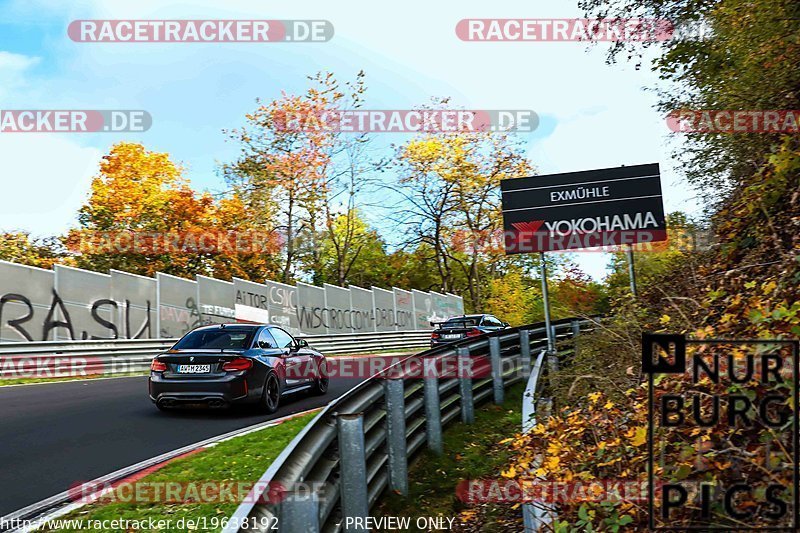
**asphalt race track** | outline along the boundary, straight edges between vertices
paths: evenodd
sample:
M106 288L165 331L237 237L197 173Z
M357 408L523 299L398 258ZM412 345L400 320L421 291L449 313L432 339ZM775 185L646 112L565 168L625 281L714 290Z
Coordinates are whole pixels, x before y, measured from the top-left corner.
M356 385L360 379L331 379L328 395L320 397L301 393L287 399L275 415L263 415L251 409L158 411L147 395L147 377L120 378L4 387L0 387L0 517L68 489L76 483L88 481L138 462L211 437L264 421L324 405Z

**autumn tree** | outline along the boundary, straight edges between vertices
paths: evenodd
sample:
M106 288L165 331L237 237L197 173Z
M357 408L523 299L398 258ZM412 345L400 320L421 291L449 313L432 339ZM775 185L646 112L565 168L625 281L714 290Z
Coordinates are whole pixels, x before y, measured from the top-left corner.
M652 47L657 54L646 54L652 58L652 67L666 83L660 91L659 109L666 115L678 110L800 110L800 39L800 4L795 0L614 0L578 0L588 16L613 19L631 17L667 21L674 30L673 38L649 43L615 42L609 49L609 62L624 58L644 62L644 47ZM775 146L780 143L779 134L746 134L691 133L682 136L675 150L675 157L683 162L688 179L704 191L709 200L716 202L732 187L747 181L760 166L764 164Z
M414 248L399 247L391 251L381 264L380 270L371 272L372 277L383 281L373 283L404 288L413 288L423 291L437 290L441 285L440 279L432 265L433 254L429 245L423 244Z
M325 204L325 246L329 250L335 271L338 284L343 285L354 268L360 270L366 269L365 258L379 260L378 255L385 253L383 240L374 229L369 227L363 216L363 211L359 209L359 199L362 192L371 190L374 183L370 176L372 172L382 168L384 162L373 160L369 151L372 140L366 133L345 136L338 132L333 150L328 185L329 196ZM363 84L353 93L351 107L356 108L361 106L360 95L363 91Z
M385 265L386 258L385 243L376 230L368 225L361 214L355 208L353 212L336 216L326 227L320 253L325 281L345 287L353 279L358 279L357 285L369 279L369 284L381 284L385 282L368 275L370 271L375 271Z
M440 166L436 163L441 160L444 147L433 139L420 138L410 141L400 148L398 160L400 175L397 186L392 189L401 195L401 202L398 206L396 221L404 227L406 236L403 243L406 247L426 249L430 251L434 267L438 274L439 289L446 292L454 289L453 271L448 236L453 234L450 225L455 210L454 193L455 181L442 179Z
M282 275L283 282L290 282L301 264L318 281L322 275L321 238L332 241L337 249L338 270L344 271L349 260L348 250L355 227L355 196L361 185L362 175L370 165L365 156L365 146L369 143L365 135L346 135L336 129L336 125L322 122L323 118L333 112L361 107L365 90L364 73L360 72L354 81L342 83L331 73L320 73L310 78L310 87L303 95L285 95L259 107L246 117L247 126L229 131L230 136L242 146L240 159L224 168L228 180L249 205L272 205L282 219L279 228L284 232L286 242ZM334 225L341 229L343 215L345 225L352 226L345 231L334 231Z
M515 326L542 320L541 306L537 304L541 297L541 292L532 281L521 272L517 270L489 280L485 311L494 315Z
M532 164L524 154L524 147L511 134L491 132L460 132L456 133L427 133L420 135L401 146L398 153L398 183L392 188L402 196L398 219L408 230L406 244L412 246L427 244L432 251L434 264L440 278L441 290L448 291L456 290L456 273L465 280L465 288L472 308L480 309L484 301L487 273L504 253L499 233L502 229L499 185L501 180L529 175L534 172Z
M273 245L268 235L250 233L243 243L244 232L255 231L242 201L234 195L216 200L208 193L198 194L192 189L183 174L183 168L171 160L168 154L149 151L139 143L122 143L115 144L101 162L99 174L93 178L89 198L79 212L79 227L70 231L64 241L75 254L76 265L81 268L104 272L112 268L143 275L152 275L158 271L183 276L206 274L225 278L235 275L253 279L264 279L272 267L268 254L261 253L261 249ZM255 245L247 239L258 239Z
M453 258L467 277L469 296L474 306L479 308L483 300L483 277L481 262L492 264L504 251L497 239L492 240L485 237L498 236L502 227L499 185L501 180L533 174L533 166L524 155L524 148L507 134L480 133L476 138L463 139L467 142L455 151L459 159L457 172L449 175L449 179L455 180L455 202L459 219L455 225L476 238L471 240L461 254L454 254Z
M701 252L711 245L709 234L702 225L681 212L673 212L666 216L668 241L645 245L635 245L633 254L637 288L641 293L652 293L659 298L664 297L676 285L667 281L676 271L682 271L680 275L688 280L697 279L697 261ZM624 250L616 250L610 254L608 266L609 272L605 279L608 293L613 300L630 297L630 285L628 257Z
M557 277L551 280L550 296L552 304L553 317L557 319L578 316L591 316L601 314L607 310L607 301L606 286L594 280L573 263L568 262L560 267Z
M0 236L0 259L19 264L42 268L49 269L55 264L70 264L72 260L57 237L40 238L34 238L25 232L2 232Z

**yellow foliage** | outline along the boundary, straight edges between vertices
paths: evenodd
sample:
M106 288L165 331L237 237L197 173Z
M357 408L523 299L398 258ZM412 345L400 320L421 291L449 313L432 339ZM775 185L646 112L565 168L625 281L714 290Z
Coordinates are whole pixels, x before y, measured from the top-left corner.
M89 199L79 212L80 228L72 230L66 238L66 246L77 254L76 264L83 268L99 270L114 268L143 275L152 275L159 271L177 275L205 274L225 279L235 276L262 281L274 268L270 262L270 251L275 252L279 242L276 235L254 224L252 216L240 197L232 195L216 201L209 193L195 193L183 175L184 168L170 160L169 154L150 151L138 143L121 142L113 146L100 165L100 173L92 179ZM118 246L119 236L124 236L138 245Z

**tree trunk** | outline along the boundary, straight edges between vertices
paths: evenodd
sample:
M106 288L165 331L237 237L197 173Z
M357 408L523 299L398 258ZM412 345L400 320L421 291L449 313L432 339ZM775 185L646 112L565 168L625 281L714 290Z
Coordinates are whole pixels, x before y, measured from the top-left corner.
M283 282L287 284L291 283L291 269L294 258L294 229L293 225L294 197L290 192L288 200L287 215L287 237L286 260L283 275Z

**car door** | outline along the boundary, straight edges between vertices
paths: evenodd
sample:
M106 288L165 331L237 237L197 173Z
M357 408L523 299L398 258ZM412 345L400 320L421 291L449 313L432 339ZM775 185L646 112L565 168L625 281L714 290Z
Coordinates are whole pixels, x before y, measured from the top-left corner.
M296 341L291 335L282 329L277 327L272 327L268 329L275 340L283 358L286 371L286 376L285 381L287 389L295 388L307 384L313 380L313 370L310 366L310 356L304 351L298 350Z
M255 343L254 348L258 350L259 356L263 358L268 365L274 366L275 362L273 358L283 358L283 351L278 348L277 342L271 334L269 328L262 328Z

